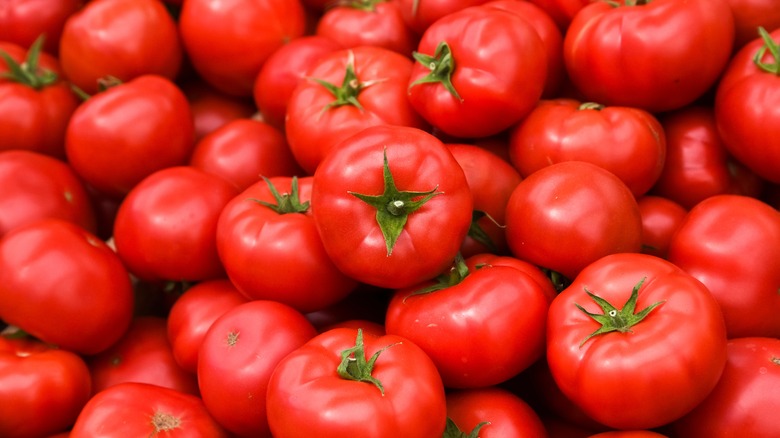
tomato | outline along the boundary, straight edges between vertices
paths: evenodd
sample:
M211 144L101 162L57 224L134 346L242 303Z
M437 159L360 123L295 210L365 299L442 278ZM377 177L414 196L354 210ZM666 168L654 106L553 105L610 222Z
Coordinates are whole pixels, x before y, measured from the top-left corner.
M73 113L80 103L63 77L57 59L41 50L43 39L37 39L26 53L22 47L15 44L0 42L0 136L3 140L0 150L21 149L37 152L60 158L65 156L63 145L66 127Z
M223 178L232 183L240 190L244 190L264 177L289 176L303 173L292 154L283 132L269 124L255 119L239 118L226 123L204 137L196 144L189 161L190 165Z
M257 111L251 100L244 98L230 95L215 89L200 79L194 79L189 81L182 81L181 87L189 102L192 115L196 142L200 140L205 136L228 122L233 120L253 117Z
M415 128L381 125L365 129L345 140L324 159L313 178L311 201L314 220L326 251L338 269L358 281L381 287L399 288L413 285L436 276L451 265L469 229L473 208L472 196L462 168L443 143L432 135Z
M262 116L263 120L280 129L284 129L288 102L296 86L307 77L308 70L327 54L342 49L341 45L328 37L315 35L308 35L293 39L273 52L263 64L255 80L253 88L253 99Z
M762 184L761 179L743 165L732 158L727 151L718 131L712 106L691 105L676 111L664 114L660 118L667 140L667 152L662 171L652 190L653 194L660 195L678 203L688 209L710 196L721 194L738 194L755 196L759 194Z
M415 61L408 84L408 98L414 109L436 128L451 136L467 138L485 137L496 134L516 123L529 113L541 97L546 82L547 56L544 43L533 25L516 13L491 7L475 6L449 14L431 25L422 36L414 56Z
M68 161L81 178L99 191L115 197L122 197L144 178L156 171L168 167L185 164L194 146L194 130L192 117L186 97L174 83L164 77L153 75L145 75L111 88L92 97L81 105L74 113L67 127L65 149Z
M395 0L399 5L404 19L409 27L414 30L417 34L422 35L427 29L432 24L440 18L468 7L475 6L488 2L489 0Z
M642 220L642 248L641 252L665 258L673 235L687 216L688 211L678 203L663 197L650 195L640 197L637 202Z
M445 433L445 437L467 436L465 434L479 430L479 438L520 437L546 437L547 433L541 420L535 411L522 399L510 392L499 387L488 387L475 389L452 391L447 394L448 433L452 428L452 435ZM461 431L464 435L457 435L456 431Z
M444 388L435 366L425 353L412 342L394 335L376 336L354 329L338 328L320 334L282 359L273 372L268 386L267 409L270 428L273 436L279 438L319 436L324 438L341 437L357 430L366 438L392 437L427 438L443 435L446 418L446 405Z
M219 215L224 207L238 192L234 186L218 176L187 166L177 166L159 170L140 182L124 199L118 210L114 226L114 240L118 255L133 274L143 280L154 281L165 280L180 281L184 280L195 281L224 277L224 271L217 252L215 236Z
M68 429L75 421L81 409L87 402L90 396L90 377L88 369L82 358L73 352L58 349L35 340L11 339L0 336L0 402L5 408L0 413L0 435L7 437L34 437L47 436Z
M92 234L76 225L60 219L48 218L14 228L0 240L0 319L48 343L83 354L95 354L108 348L124 334L131 321L133 309L133 292L128 272L112 249Z
M24 47L30 46L39 36L44 35L46 39L43 46L44 51L56 56L59 49L59 42L65 21L82 6L83 0L60 0L53 2L46 0L7 0L0 10L0 41L12 42Z
M654 113L677 109L696 101L715 84L730 58L734 41L734 20L727 0L693 0L681 2L676 0L625 0L615 3L596 1L583 7L573 18L564 38L564 60L570 79L587 100L610 106L637 107Z
M0 195L0 237L19 225L26 224L42 218L58 218L72 222L92 233L96 233L96 218L87 189L68 164L49 156L29 151L19 150L0 151L0 186L4 187Z
M565 32L577 12L588 4L593 2L595 0L527 0L542 9L555 21L561 31Z
M426 352L434 362L446 388L472 388L496 385L506 381L524 370L544 354L544 334L549 300L542 288L533 278L521 271L508 266L490 265L470 269L462 259L458 259L450 271L443 274L437 281L425 282L409 287L397 290L388 306L385 324L387 332L410 340Z
M274 301L256 300L232 308L216 319L204 336L198 359L198 381L204 403L211 415L228 430L239 436L270 437L266 407L266 392L273 370L285 356L303 345L318 333L304 316L289 306Z
M717 195L706 199L691 209L670 242L668 259L705 284L722 308L730 338L754 336L780 337L780 321L775 316L780 309L780 245L780 214L777 210L757 199L738 195Z
M726 329L718 303L702 283L675 265L657 257L644 254L612 254L589 264L551 304L547 328L547 360L554 379L564 394L596 421L617 429L648 429L666 424L681 417L699 404L716 385L726 362Z
M776 435L777 427L774 417L780 406L776 396L780 383L780 340L776 338L762 337L746 337L730 340L727 347L728 357L722 377L710 395L691 412L673 424L673 431L680 436L695 438L704 437L715 438L731 436L737 434L754 437L770 437Z
M161 1L157 0L93 0L86 3L83 8L69 16L64 25L60 39L59 58L64 72L69 81L88 94L95 94L99 89L98 80L110 76L126 81L147 74L159 75L171 80L177 76L182 65L183 51L175 22Z
M304 34L306 17L300 0L188 0L182 4L179 19L179 29L186 53L199 76L214 87L228 94L242 96L251 96L255 79L263 64L272 53L286 42Z
M464 260L471 271L487 266L507 266L519 270L528 275L538 284L550 302L558 293L550 278L546 275L544 271L537 266L530 263L511 256L504 256L488 253L474 254Z
M173 356L179 366L194 375L197 371L197 363L199 351L207 330L219 316L238 305L249 301L235 287L228 279L214 279L200 282L192 286L180 297L174 302L166 319L168 339L171 345Z
M735 23L735 49L738 50L751 41L759 37L757 29L760 25L766 29L775 29L780 28L780 10L774 0L727 0L733 12Z
M323 159L340 141L370 126L383 125L396 125L426 129L427 125L409 104L406 93L413 62L407 57L385 48L367 46L345 49L332 52L324 56L309 69L306 80L297 85L289 99L285 126L289 145L297 161L306 172L312 175Z
M536 171L518 184L509 199L506 210L506 236L511 253L518 258L557 272L570 279L574 278L582 268L605 255L624 252L639 252L641 248L642 223L637 203L629 188L615 175L599 166L585 162L571 161L554 164Z
M634 196L644 195L652 187L662 172L666 153L666 141L664 131L660 123L652 114L637 108L601 105L590 102L582 102L572 99L560 98L540 102L525 119L512 128L509 145L510 161L525 177L542 168L558 162L575 160L588 162L601 166L618 176L631 190Z
M112 386L92 397L80 413L70 434L71 438L117 437L142 436L152 437L163 436L173 438L179 437L204 438L222 438L228 436L227 432L216 423L205 408L200 398L168 388L144 383L128 382Z
M771 34L762 29L762 38L749 43L733 56L717 87L714 106L715 118L718 131L728 152L751 170L764 179L776 183L780 182L780 141L773 134L773 127L780 123L780 112L776 110L780 104L780 42L780 29L774 30Z

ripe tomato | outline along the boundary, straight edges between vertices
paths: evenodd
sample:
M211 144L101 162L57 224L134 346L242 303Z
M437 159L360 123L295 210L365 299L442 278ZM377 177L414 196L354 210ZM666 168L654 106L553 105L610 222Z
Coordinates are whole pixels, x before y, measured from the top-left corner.
M410 28L414 30L417 34L422 35L432 23L445 16L465 8L482 4L490 0L426 0L422 1L418 0L393 0L398 3L404 19Z
M312 213L326 252L341 271L358 281L381 287L399 288L413 285L436 276L451 265L466 235L471 222L473 207L472 196L462 168L443 143L432 135L414 128L385 125L378 125L364 130L346 139L324 159L314 176L312 191Z
M465 436L470 433L481 438L536 437L547 437L547 432L539 416L528 404L515 394L499 387L487 387L475 389L452 391L447 394L448 431L452 431L450 435L445 433L445 437ZM457 431L463 432L458 436ZM473 434L478 430L478 435Z
M780 28L780 10L774 0L727 0L733 12L735 23L735 49L740 49L746 44L759 37L757 29L760 25L766 29L775 29Z
M660 196L645 195L637 200L642 220L642 253L654 255L662 258L666 258L668 250L672 237L686 217L688 211L676 202Z
M511 256L504 256L488 253L481 253L469 257L465 259L467 265L471 271L487 266L507 266L519 270L528 275L536 281L549 301L552 301L558 293L550 278L537 266L530 263Z
M59 50L59 42L65 21L82 6L85 0L58 0L53 2L49 0L6 0L0 10L0 41L10 42L25 47L29 46L43 34L46 39L43 46L44 51L56 56Z
M648 429L666 424L681 417L699 404L716 385L726 362L726 331L719 305L703 284L673 264L653 256L642 254L613 254L602 258L587 266L553 302L550 308L547 330L547 360L553 377L563 393L593 419L610 427L622 429Z
M418 346L406 339L395 335L378 336L347 328L336 328L320 334L282 359L273 372L268 386L267 407L269 425L273 436L277 438L307 437L316 436L327 438L343 437L359 429L361 437L370 438L428 438L441 436L444 432L446 417L446 405L444 388L436 368L428 356Z

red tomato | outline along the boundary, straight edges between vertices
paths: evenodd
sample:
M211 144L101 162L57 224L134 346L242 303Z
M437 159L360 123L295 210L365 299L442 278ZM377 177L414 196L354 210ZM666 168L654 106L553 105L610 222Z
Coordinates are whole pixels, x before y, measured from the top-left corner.
M679 418L698 405L717 384L726 361L726 331L719 305L703 284L671 263L653 256L642 254L616 254L604 257L587 266L553 302L550 308L547 330L547 359L552 375L563 393L594 419L610 427L622 429L647 429L663 425Z
M68 18L64 25L60 41L59 58L67 79L89 95L99 91L98 80L110 76L126 81L147 74L159 75L172 80L177 76L182 64L183 52L176 24L163 3L158 0L92 0Z
M57 218L72 222L92 233L96 233L96 217L91 204L91 200L84 185L68 164L49 156L24 150L0 151L0 187L4 187L0 194L0 237L19 225L26 224L42 218Z
M473 207L472 196L462 168L443 143L432 135L414 128L382 125L365 129L342 142L321 164L314 176L312 191L312 213L326 252L341 271L358 281L381 287L398 288L409 286L434 277L449 267L457 254L471 222Z
M113 87L90 98L75 111L67 127L65 149L68 161L77 173L89 184L101 192L117 197L122 197L144 178L156 171L168 167L185 164L194 146L194 128L189 105L182 91L170 80L154 75L145 75Z
M254 116L257 110L251 100L242 97L232 96L215 89L200 79L196 79L183 83L181 86L189 102L194 126L195 140L198 141L208 134L232 120L250 118Z
M474 388L495 385L506 381L524 370L544 354L544 336L549 300L542 288L532 277L519 270L507 266L487 265L471 270L460 258L449 273L444 273L437 281L425 282L396 291L388 306L385 324L387 332L408 339L425 351L435 364L446 388Z
M200 398L168 388L142 383L128 382L115 385L97 394L91 398L79 415L71 432L70 438L93 438L97 436L108 438L124 438L133 436L177 438L227 438L227 432L217 424L209 414Z
M188 0L182 4L179 19L179 29L186 52L199 76L217 89L232 95L251 96L254 82L263 64L269 56L285 42L304 35L306 16L300 0Z
M755 198L735 195L718 195L706 199L691 209L671 240L668 253L669 260L705 284L722 308L730 338L753 336L780 337L780 320L776 316L780 310L780 244L780 212Z
M228 279L214 279L200 282L187 289L185 293L174 302L167 317L167 335L171 345L174 358L180 367L194 375L197 371L197 363L199 351L207 330L219 316L238 305L249 301L235 287Z
M546 12L556 23L561 31L565 32L574 16L586 5L594 1L595 0L528 0L529 2L538 6Z
M285 137L284 133L271 125L261 121L247 118L240 118L226 123L207 135L197 142L190 158L190 165L212 174L219 176L232 183L240 190L244 190L264 177L291 176L303 173L292 154Z
M55 348L38 341L15 339L10 339L0 336L0 404L5 407L0 412L0 434L5 437L36 437L47 436L68 429L75 421L80 411L90 397L90 375L84 360L75 353Z
M332 52L324 56L308 71L307 80L298 84L289 99L285 126L289 145L298 162L305 171L312 175L323 159L340 141L370 126L383 125L392 125L427 128L426 124L409 103L406 94L412 62L409 58L388 49L369 46L364 46L353 49L345 49Z
M652 114L637 108L614 106L605 106L589 102L583 103L573 99L561 98L541 101L528 116L512 129L509 146L510 161L525 177L542 168L563 161L585 161L601 166L618 176L637 197L649 191L662 172L666 151L666 138L661 124Z
M780 29L776 29L770 34L765 31L762 37L746 45L732 58L717 87L714 106L716 124L726 149L739 161L762 178L775 183L780 183L780 141L774 133L774 127L780 124L780 112L776 111L780 103L780 55Z
M82 6L83 0L58 0L53 2L49 0L6 0L0 10L0 41L12 42L24 47L30 46L39 36L44 35L46 39L43 46L43 50L56 56L59 49L59 42L65 21Z
M471 271L486 266L506 266L519 270L533 278L541 288L550 302L558 293L551 280L544 272L544 271L537 266L527 262L511 256L503 256L487 253L481 253L469 257L464 260Z
M535 411L523 400L507 390L497 387L487 387L476 389L453 391L447 394L448 431L452 429L451 437L464 436L477 430L479 438L536 437L546 437L547 433L541 420ZM457 435L457 431L461 431L464 435Z
M76 225L60 219L44 219L12 229L0 241L0 319L48 343L83 354L96 354L114 344L126 331L131 321L133 309L133 292L129 275L119 258L103 241Z
M711 106L691 105L676 111L664 114L660 118L667 140L667 153L662 171L651 192L672 200L689 209L708 197L720 194L737 194L758 196L763 182L751 171L730 156L718 132L714 112Z
M628 187L615 175L599 166L585 162L569 161L555 164L541 169L530 175L517 186L509 199L506 211L506 234L510 250L516 257L544 268L550 269L572 279L587 265L608 254L640 251L642 226L640 213L635 199Z
M693 0L681 2L676 0L661 0L647 1L625 0L617 3L596 1L582 8L574 17L567 30L564 40L564 60L570 79L587 100L611 106L637 107L654 113L677 109L694 102L714 85L730 58L734 40L734 20L727 0Z
M408 26L414 30L417 34L422 35L432 23L445 16L465 8L482 4L491 0L426 0L422 1L418 0L393 0L399 3L402 15Z
M66 127L73 113L80 103L75 94L71 92L69 85L62 77L59 64L56 58L40 50L43 40L37 39L26 53L22 47L15 44L0 42L0 83L0 137L3 141L0 145L0 150L21 149L38 152L60 158L65 156L63 143Z
M721 438L735 435L755 437L771 437L777 434L776 414L780 409L780 402L776 396L780 386L780 340L776 338L762 337L748 337L730 340L728 344L728 357L722 376L717 385L707 398L692 411L673 425L674 432L680 436L695 438Z
M780 9L774 0L727 0L733 12L735 23L735 49L739 49L751 41L759 37L757 29L760 25L766 29L775 29L780 28Z
M422 36L414 56L416 60L408 84L408 98L414 109L436 128L451 136L467 138L484 137L496 134L515 124L530 112L541 97L545 84L547 61L545 45L535 28L519 14L496 8L477 6L449 14L431 25Z
M256 300L233 307L214 321L204 337L198 360L198 381L204 403L210 414L228 430L239 436L270 437L266 407L266 393L273 370L284 357L300 347L316 335L316 330L304 316L289 306L274 301Z
M642 220L642 247L641 252L657 256L662 258L666 258L668 250L672 237L686 217L688 212L685 208L673 201L663 197L648 195L637 200Z
M441 436L444 432L446 417L446 405L444 388L435 366L424 352L412 342L394 335L377 336L354 329L338 328L320 334L282 359L273 372L268 387L267 405L268 419L272 435L276 438L307 437L316 436L324 438L343 437L359 429L361 437L370 438L428 438Z
M221 178L191 167L178 166L159 170L140 182L127 196L119 207L114 226L114 240L119 256L133 274L144 280L196 281L224 277L224 270L218 256L215 238L218 218L223 208L238 192L234 186Z

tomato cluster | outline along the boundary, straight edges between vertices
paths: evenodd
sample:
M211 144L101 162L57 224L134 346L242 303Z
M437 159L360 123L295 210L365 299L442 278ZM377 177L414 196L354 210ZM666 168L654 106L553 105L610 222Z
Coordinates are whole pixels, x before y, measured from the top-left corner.
M774 437L780 435L774 416L780 408L780 8L775 0L5 0L0 6L0 432L2 437L446 437Z

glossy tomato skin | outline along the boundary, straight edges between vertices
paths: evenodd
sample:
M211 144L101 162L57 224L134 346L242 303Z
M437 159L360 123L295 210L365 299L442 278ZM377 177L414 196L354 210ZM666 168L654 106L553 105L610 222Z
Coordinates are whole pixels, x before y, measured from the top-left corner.
M305 12L300 0L190 0L182 4L179 20L179 29L186 52L199 76L216 88L231 95L251 96L255 79L263 64L272 53L286 42L303 35L305 31Z
M604 105L637 107L654 113L680 108L695 101L713 86L730 58L734 39L734 19L726 0L698 0L682 2L674 0L655 0L630 6L621 4L616 7L609 3L597 1L583 7L572 20L564 38L564 61L571 80L587 99ZM680 29L687 29L681 35Z
M593 0L529 0L529 2L534 4L541 8L554 20L563 33L568 29L570 22L576 14L581 9L588 4L593 2Z
M538 414L521 398L505 389L498 387L487 387L474 389L453 391L447 393L447 415L465 435L469 433L482 422L488 423L480 428L478 436L482 438L517 437L547 437L547 432Z
M647 254L613 254L602 258L587 266L553 302L550 308L547 330L547 360L554 379L564 394L595 420L613 428L626 429L647 429L667 424L681 417L699 404L716 385L726 361L726 329L719 305L703 284L672 263ZM595 314L604 313L594 299L588 296L587 290L621 310L638 284L635 313L659 302L646 316L624 333L614 331L588 337L602 326L576 306Z
M508 202L506 212L507 239L510 250L514 256L544 268L551 269L572 280L588 264L608 254L624 252L639 252L641 248L641 216L635 199L629 188L617 176L603 168L587 162L569 161L551 165L531 174L516 187Z
M519 270L528 275L535 280L549 301L552 301L558 293L549 277L538 266L512 256L505 256L488 253L479 253L466 258L465 261L470 270L474 270L486 266L507 266Z
M205 406L214 418L227 429L239 436L270 437L266 407L266 394L269 380L274 369L285 356L303 345L317 334L315 328L301 313L289 306L273 301L255 300L234 307L216 319L204 336L198 359L198 383Z
M754 336L780 337L780 322L775 316L780 308L780 250L776 243L780 240L780 214L777 210L757 199L738 195L719 195L708 198L691 209L670 242L668 259L705 284L722 308L730 338Z
M44 219L12 229L0 241L0 319L48 343L83 354L95 354L106 349L120 338L130 325L133 309L133 293L128 271L114 252L103 241L76 225L59 219Z
M59 57L64 72L69 81L88 94L95 94L98 90L98 80L111 75L125 82L142 75L153 74L162 76L172 80L177 76L182 64L183 51L175 22L160 0L95 0L85 3L83 8L71 15L65 23L60 40Z
M413 29L417 34L422 35L427 29L431 25L440 18L468 7L480 5L490 0L428 0L421 2L414 0L397 0L404 19L409 27Z
M97 394L91 398L79 415L69 437L76 438L147 436L159 436L187 438L225 438L229 435L209 414L200 398L171 389L144 383L128 382L115 385Z
M777 4L772 0L727 0L733 12L735 23L735 50L738 50L751 41L758 38L757 27L762 26L768 30L780 28L780 9L777 8Z
M69 165L57 159L43 154L22 150L0 151L0 185L4 188L0 194L0 237L17 226L47 217L63 219L75 223L91 233L96 233L96 218L90 198L84 185Z
M434 127L449 135L464 138L488 137L507 129L528 114L541 97L545 84L547 71L547 56L544 43L535 28L518 14L501 9L477 6L449 14L431 25L422 36L416 53L435 58L441 42L448 43L452 61L450 80L454 93L440 81L418 82L433 72L431 61L418 58L413 67L408 85L408 98L414 109Z
M140 182L124 199L118 210L114 225L114 240L119 256L131 272L142 280L153 281L167 280L178 281L186 280L195 281L224 277L224 270L218 256L215 237L218 218L223 208L239 192L233 185L219 177L189 166L176 166L157 171Z
M194 131L192 115L186 98L176 84L161 76L145 75L111 88L89 99L76 110L67 127L65 149L68 161L77 173L89 184L99 191L115 197L122 197L143 179L152 173L163 168L185 164L194 146Z
M61 350L36 340L22 339L9 339L0 336L0 403L7 408L0 411L0 435L8 437L33 437L46 436L66 430L74 423L81 409L89 399L91 382L88 369L83 359L75 353L65 350Z
M673 431L679 436L695 438L706 437L719 438L731 436L737 433L753 437L771 437L777 434L777 427L773 417L780 407L775 395L780 387L780 367L778 363L780 356L780 339L766 337L744 337L730 340L728 344L728 357L723 374L717 385L710 395L689 414L673 424Z
M428 438L441 435L445 428L446 405L444 388L436 368L426 354L409 340L393 335L379 336L363 333L366 360L383 348L374 365L372 376L380 382L384 389L384 396L379 388L370 382L343 379L336 372L343 351L355 347L357 330L348 328L336 328L320 334L284 358L276 367L269 382L267 404L269 424L273 437L282 438L320 436L324 438L342 437L351 431L360 430L360 435L367 438L393 437Z
M46 52L56 56L59 50L59 42L65 21L82 6L85 0L60 0L53 2L46 0L10 0L5 3L0 11L0 41L11 42L27 48L41 35L45 35L45 40L43 48Z
M653 255L663 258L667 256L669 245L674 234L687 216L688 211L678 203L663 197L650 195L646 195L637 200L642 220L642 253Z
M601 166L618 176L631 190L634 195L638 197L648 192L658 179L663 169L667 149L664 131L660 123L651 113L637 108L595 105L565 98L541 101L519 124L512 128L509 145L510 160L524 177L553 163L576 160L589 162Z
M357 286L357 282L340 271L331 259L324 247L313 218L314 207L300 212L281 213L260 202L278 205L270 185L281 195L292 194L293 177L277 177L255 183L232 199L221 212L216 233L217 249L228 276L236 287L248 298L280 301L305 313L320 310L343 299ZM304 177L297 180L298 195L300 203L310 202L313 177Z
M343 141L334 152L327 156L314 175L312 190L312 213L326 251L340 271L359 281L380 287L397 288L409 286L434 277L448 268L454 259L468 230L473 210L472 196L463 170L443 143L430 134L414 128L384 125L368 128ZM425 192L432 190L438 193L409 215L394 245L390 251L376 218L378 209L350 193L357 193L371 196L383 194L385 189L383 155L386 154L389 170L399 191Z

